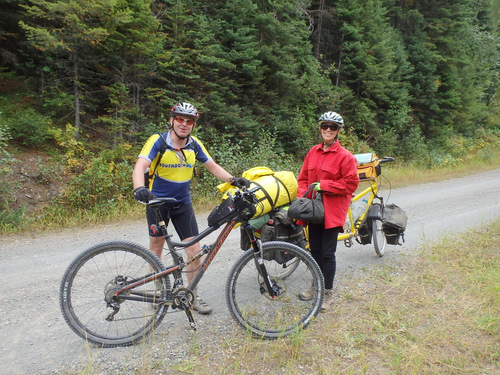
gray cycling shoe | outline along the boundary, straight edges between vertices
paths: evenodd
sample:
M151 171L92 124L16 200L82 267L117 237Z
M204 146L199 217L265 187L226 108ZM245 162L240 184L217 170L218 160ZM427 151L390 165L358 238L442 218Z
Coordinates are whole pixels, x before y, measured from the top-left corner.
M197 311L200 314L205 314L203 315L210 314L212 311L212 309L201 297L197 296L193 304L193 310Z

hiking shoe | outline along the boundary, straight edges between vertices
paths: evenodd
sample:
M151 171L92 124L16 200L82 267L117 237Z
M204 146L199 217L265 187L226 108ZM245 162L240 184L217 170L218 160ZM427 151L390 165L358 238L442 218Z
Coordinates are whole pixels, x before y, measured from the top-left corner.
M331 289L326 289L325 292L324 299L321 310L324 311L328 310L331 306L333 303L333 298L334 300L333 294L333 290Z
M315 295L315 288L313 284L307 289L299 294L299 299L303 301L308 301L312 300Z
M212 311L212 309L201 297L197 296L193 304L193 310L195 310L200 314L210 314Z

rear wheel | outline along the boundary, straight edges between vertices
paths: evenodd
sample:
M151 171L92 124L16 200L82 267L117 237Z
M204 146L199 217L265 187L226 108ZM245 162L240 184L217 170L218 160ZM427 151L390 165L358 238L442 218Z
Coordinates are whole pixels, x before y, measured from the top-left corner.
M165 269L159 258L154 254L145 248L130 242L113 241L99 244L86 250L73 261L64 274L60 288L60 306L64 318L73 331L86 340L103 347L127 346L141 340L160 324L167 310L167 306L144 301L147 299L166 298L170 288L170 279L165 277L142 284L118 294L118 291L149 274L160 272Z
M372 239L376 254L380 257L382 257L385 253L386 244L387 244L386 238L384 233L382 229L382 222L379 220L374 220L376 219L372 220Z
M265 242L263 246L263 256L270 259L269 252L273 252L276 258L276 252L281 252L285 255L293 255L293 272L283 275L283 265L274 260L266 260L264 263L276 295L271 297L259 269L253 250L248 250L234 265L229 275L226 287L226 298L229 309L234 319L244 328L249 331L255 336L272 339L287 335L306 327L320 311L324 295L324 280L318 265L308 253L299 247L285 242ZM314 297L308 301L299 300L299 294L311 286L315 289Z

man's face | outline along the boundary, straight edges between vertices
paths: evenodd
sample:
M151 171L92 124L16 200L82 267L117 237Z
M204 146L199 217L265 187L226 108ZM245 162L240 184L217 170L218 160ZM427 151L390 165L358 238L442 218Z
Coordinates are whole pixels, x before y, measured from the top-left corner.
M189 117L185 116L181 116L177 115L170 119L173 128L178 137L183 138L184 138L190 135L193 129L195 124L195 120Z

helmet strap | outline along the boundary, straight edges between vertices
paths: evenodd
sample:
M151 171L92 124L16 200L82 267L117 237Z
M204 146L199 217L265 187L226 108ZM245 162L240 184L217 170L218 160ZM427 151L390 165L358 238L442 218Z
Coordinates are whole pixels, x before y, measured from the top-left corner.
M182 137L179 135L178 134L173 126L172 125L172 129L175 134L176 135L178 139L183 140L187 140L185 139L189 138L190 134L184 137Z
M338 133L337 136L329 143L325 143L327 142L323 141L323 146L327 148L331 146L336 142L338 138Z

